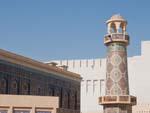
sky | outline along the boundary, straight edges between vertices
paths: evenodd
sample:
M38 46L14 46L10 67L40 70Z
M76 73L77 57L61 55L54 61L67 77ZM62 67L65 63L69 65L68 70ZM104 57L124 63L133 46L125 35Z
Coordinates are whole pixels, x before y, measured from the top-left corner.
M0 48L9 51L41 61L57 60L64 59L85 59L104 58L106 55L106 48L103 43L104 36L107 32L106 22L111 16L115 14L119 14L123 16L128 22L127 31L130 36L130 45L128 48L128 55L131 56L140 55L141 41L150 40L149 32L150 30L150 0L0 0Z

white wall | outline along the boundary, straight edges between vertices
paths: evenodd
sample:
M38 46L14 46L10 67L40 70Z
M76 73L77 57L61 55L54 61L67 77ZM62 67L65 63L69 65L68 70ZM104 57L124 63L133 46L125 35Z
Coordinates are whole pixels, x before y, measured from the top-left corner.
M141 54L142 52L141 56L137 56L130 58L129 59L129 72L130 88L131 94L132 94L136 95L138 99L138 103L150 103L150 41L144 41L146 42L142 42L142 49Z
M106 60L104 59L90 59L86 60L84 59L82 60L64 60L54 61L52 62L56 62L60 65L66 65L69 67L68 70L77 73L79 73L83 78L81 85L81 112L84 113L90 113L88 112L96 113L100 111L102 111L102 106L98 105L98 97L99 97L105 93L105 84L103 80L105 79L106 73ZM150 103L150 57L150 41L143 41L142 44L141 55L128 58L128 70L129 78L130 94L136 96L137 96L138 102L138 103L145 104Z

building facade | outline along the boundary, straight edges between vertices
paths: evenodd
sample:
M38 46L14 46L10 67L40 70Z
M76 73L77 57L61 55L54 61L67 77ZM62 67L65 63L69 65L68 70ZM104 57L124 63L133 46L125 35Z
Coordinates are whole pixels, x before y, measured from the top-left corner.
M0 50L0 94L15 95L23 95L44 96L55 96L59 97L59 106L57 110L57 113L80 113L80 79L81 81L80 75L73 73L59 67L58 67L53 63L52 62L51 66L31 59L18 55L2 50ZM3 106L0 100L0 108Z
M50 96L39 96L23 95L7 95L1 94L0 97L0 113L57 113L57 111L59 107L59 99L58 97Z
M94 59L83 59L63 60L56 60L52 62L55 62L59 64L57 65L64 65L68 66L68 70L74 72L75 72L80 74L82 78L81 87L81 112L84 113L101 113L103 108L98 103L98 98L101 96L105 95L105 85L106 65L106 59L104 58L98 58ZM149 50L150 46L150 41L142 41L141 44L141 55L136 56L128 57L128 70L129 78L130 92L132 95L136 95L137 99L137 105L133 107L133 113L149 113L150 111L150 105L149 107L150 101L150 91L145 89L150 89L149 80L150 82L150 76L149 78L150 72L150 68L149 70L150 64L150 54ZM51 62L51 61L47 62L47 63Z

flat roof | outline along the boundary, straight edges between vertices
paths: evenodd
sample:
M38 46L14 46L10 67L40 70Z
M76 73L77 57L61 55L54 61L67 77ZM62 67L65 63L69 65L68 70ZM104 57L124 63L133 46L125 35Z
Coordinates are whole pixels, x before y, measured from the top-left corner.
M24 66L38 70L43 71L49 73L53 73L59 75L57 76L65 77L76 80L80 81L81 79L80 75L66 70L60 68L56 66L51 66L45 63L35 60L32 59L24 56L20 55L4 50L0 49L0 59L3 60L16 64Z

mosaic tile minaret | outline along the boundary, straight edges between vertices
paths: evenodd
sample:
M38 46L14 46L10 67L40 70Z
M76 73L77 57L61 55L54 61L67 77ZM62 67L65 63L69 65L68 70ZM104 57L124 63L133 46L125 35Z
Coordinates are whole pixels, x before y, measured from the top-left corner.
M105 96L100 97L99 100L100 104L103 105L104 113L132 113L132 105L136 105L136 97L132 96L129 95L128 73L127 60L127 46L129 43L129 36L126 31L127 22L122 16L118 15L114 15L106 22L107 24L108 33L104 38L104 43L107 47L107 60L106 79L106 92Z

